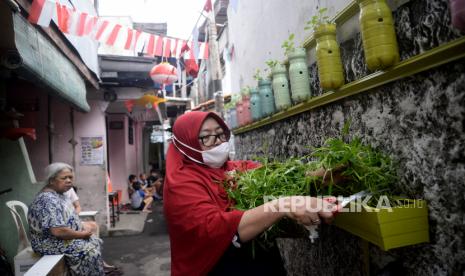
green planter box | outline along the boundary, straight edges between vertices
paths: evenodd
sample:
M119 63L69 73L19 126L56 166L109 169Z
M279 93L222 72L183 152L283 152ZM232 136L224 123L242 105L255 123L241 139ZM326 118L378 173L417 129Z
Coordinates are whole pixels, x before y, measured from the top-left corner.
M426 202L422 200L402 200L406 203L403 206L393 207L391 212L386 209L369 208L365 209L355 203L350 203L352 210L361 210L361 212L347 212L338 214L333 223L334 225L368 241L378 246L385 251L390 249L427 242L429 241L428 212Z

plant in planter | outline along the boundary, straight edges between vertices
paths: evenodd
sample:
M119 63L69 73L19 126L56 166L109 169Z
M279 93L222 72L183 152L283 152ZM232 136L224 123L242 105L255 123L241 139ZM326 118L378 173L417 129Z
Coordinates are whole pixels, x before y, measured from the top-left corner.
M243 115L242 119L243 125L246 125L252 123L251 111L250 102L250 87L247 86L241 90L242 100L242 115Z
M282 46L289 60L289 75L291 86L292 96L291 96L294 103L298 103L306 100L311 97L310 84L307 62L306 54L306 50L300 47L296 48L294 42L294 34L291 34L288 39L283 42Z
M456 28L460 30L461 32L465 32L465 1L461 0L450 0L450 8L452 20L452 25Z
M361 32L366 61L368 69L373 71L374 70L383 69L396 64L399 60L399 53L392 13L385 0L357 0L360 7L360 15L359 19L361 27Z
M261 119L263 115L262 112L262 108L261 104L260 97L258 90L256 87L252 87L250 90L250 98L251 116L253 121L257 121Z
M229 104L231 104L230 113L229 111L230 117L230 128L233 129L238 127L237 111L236 109L237 101L239 100L238 97L239 95L236 93L231 96L231 100Z
M260 69L256 69L255 74L254 73L253 77L257 82L263 79L262 74L261 76L261 71Z
M257 69L255 74L254 77L258 82L258 91L260 100L261 108L261 112L262 116L268 116L272 115L275 111L275 107L272 89L271 88L271 82L269 78L263 78L259 69Z
M269 67L272 74L272 86L274 94L275 106L278 111L283 110L288 108L292 105L289 91L289 87L287 75L286 67L276 60L270 60L266 62Z
M327 10L326 7L318 10L317 15L313 16L311 20L307 22L305 30L309 29L314 31L314 35L316 39L316 56L320 85L323 90L337 89L344 84L344 77L339 45L336 40L336 24L329 22L328 17L325 15Z
M375 195L383 192L389 194L385 189L389 189L397 179L395 172L396 166L389 156L368 146L361 143L360 139L355 138L346 143L342 137L328 139L323 146L315 149L310 155L300 159L290 159L280 162L261 159L262 167L251 171L236 173L235 177L236 181L234 186L225 186L230 198L236 202L235 208L245 210L264 204L265 196L269 198L293 195L348 195L363 190L369 190ZM341 213L336 218L335 224L339 227L378 245L385 250L392 248L428 241L428 219L426 207L423 201L412 202L411 200L390 200L396 203L391 213L388 209L378 209L371 207L360 208L362 212L350 213ZM305 233L302 227L299 229L292 221L284 220L271 228L258 238L262 244L269 244L276 237L289 234L290 228L299 236ZM376 206L377 202L369 201L367 205ZM304 161L309 159L312 161L305 163Z

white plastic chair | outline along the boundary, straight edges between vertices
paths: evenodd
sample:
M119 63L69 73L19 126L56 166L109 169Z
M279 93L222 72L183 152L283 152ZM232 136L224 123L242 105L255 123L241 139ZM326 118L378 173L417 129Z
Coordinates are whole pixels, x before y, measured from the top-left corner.
M19 237L18 252L19 252L28 247L31 246L30 243L29 238L28 238L25 225L27 226L27 219L28 207L22 202L14 200L6 202L6 204L10 211L12 215L16 225L17 230ZM24 224L20 214L17 209L22 210L24 216L26 220L26 224Z
M21 276L41 258L38 254L34 253L31 247L29 239L27 235L26 229L28 225L27 219L28 207L22 202L13 200L6 202L7 207L8 207L12 215L16 225L19 238L18 251L14 258L15 276ZM20 213L22 212L26 220L24 223Z

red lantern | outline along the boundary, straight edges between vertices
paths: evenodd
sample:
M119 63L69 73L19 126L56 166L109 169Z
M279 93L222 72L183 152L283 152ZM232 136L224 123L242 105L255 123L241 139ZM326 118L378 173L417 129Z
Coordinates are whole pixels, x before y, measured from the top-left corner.
M177 71L175 67L170 64L166 62L163 62L159 64L155 66L154 66L150 72L150 75L153 81L160 84L169 85L177 81Z

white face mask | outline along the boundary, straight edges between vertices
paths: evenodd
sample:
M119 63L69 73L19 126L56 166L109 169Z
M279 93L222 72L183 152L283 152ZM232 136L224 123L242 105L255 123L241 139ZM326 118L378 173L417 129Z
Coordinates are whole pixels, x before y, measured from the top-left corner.
M190 159L198 163L206 165L213 168L220 168L227 160L229 156L230 147L229 146L229 142L225 142L211 149L203 151L200 151L189 146L181 142L173 135L172 137L174 146L182 153ZM184 146L194 151L202 154L203 162L201 162L193 158L176 146L176 143L179 143Z

